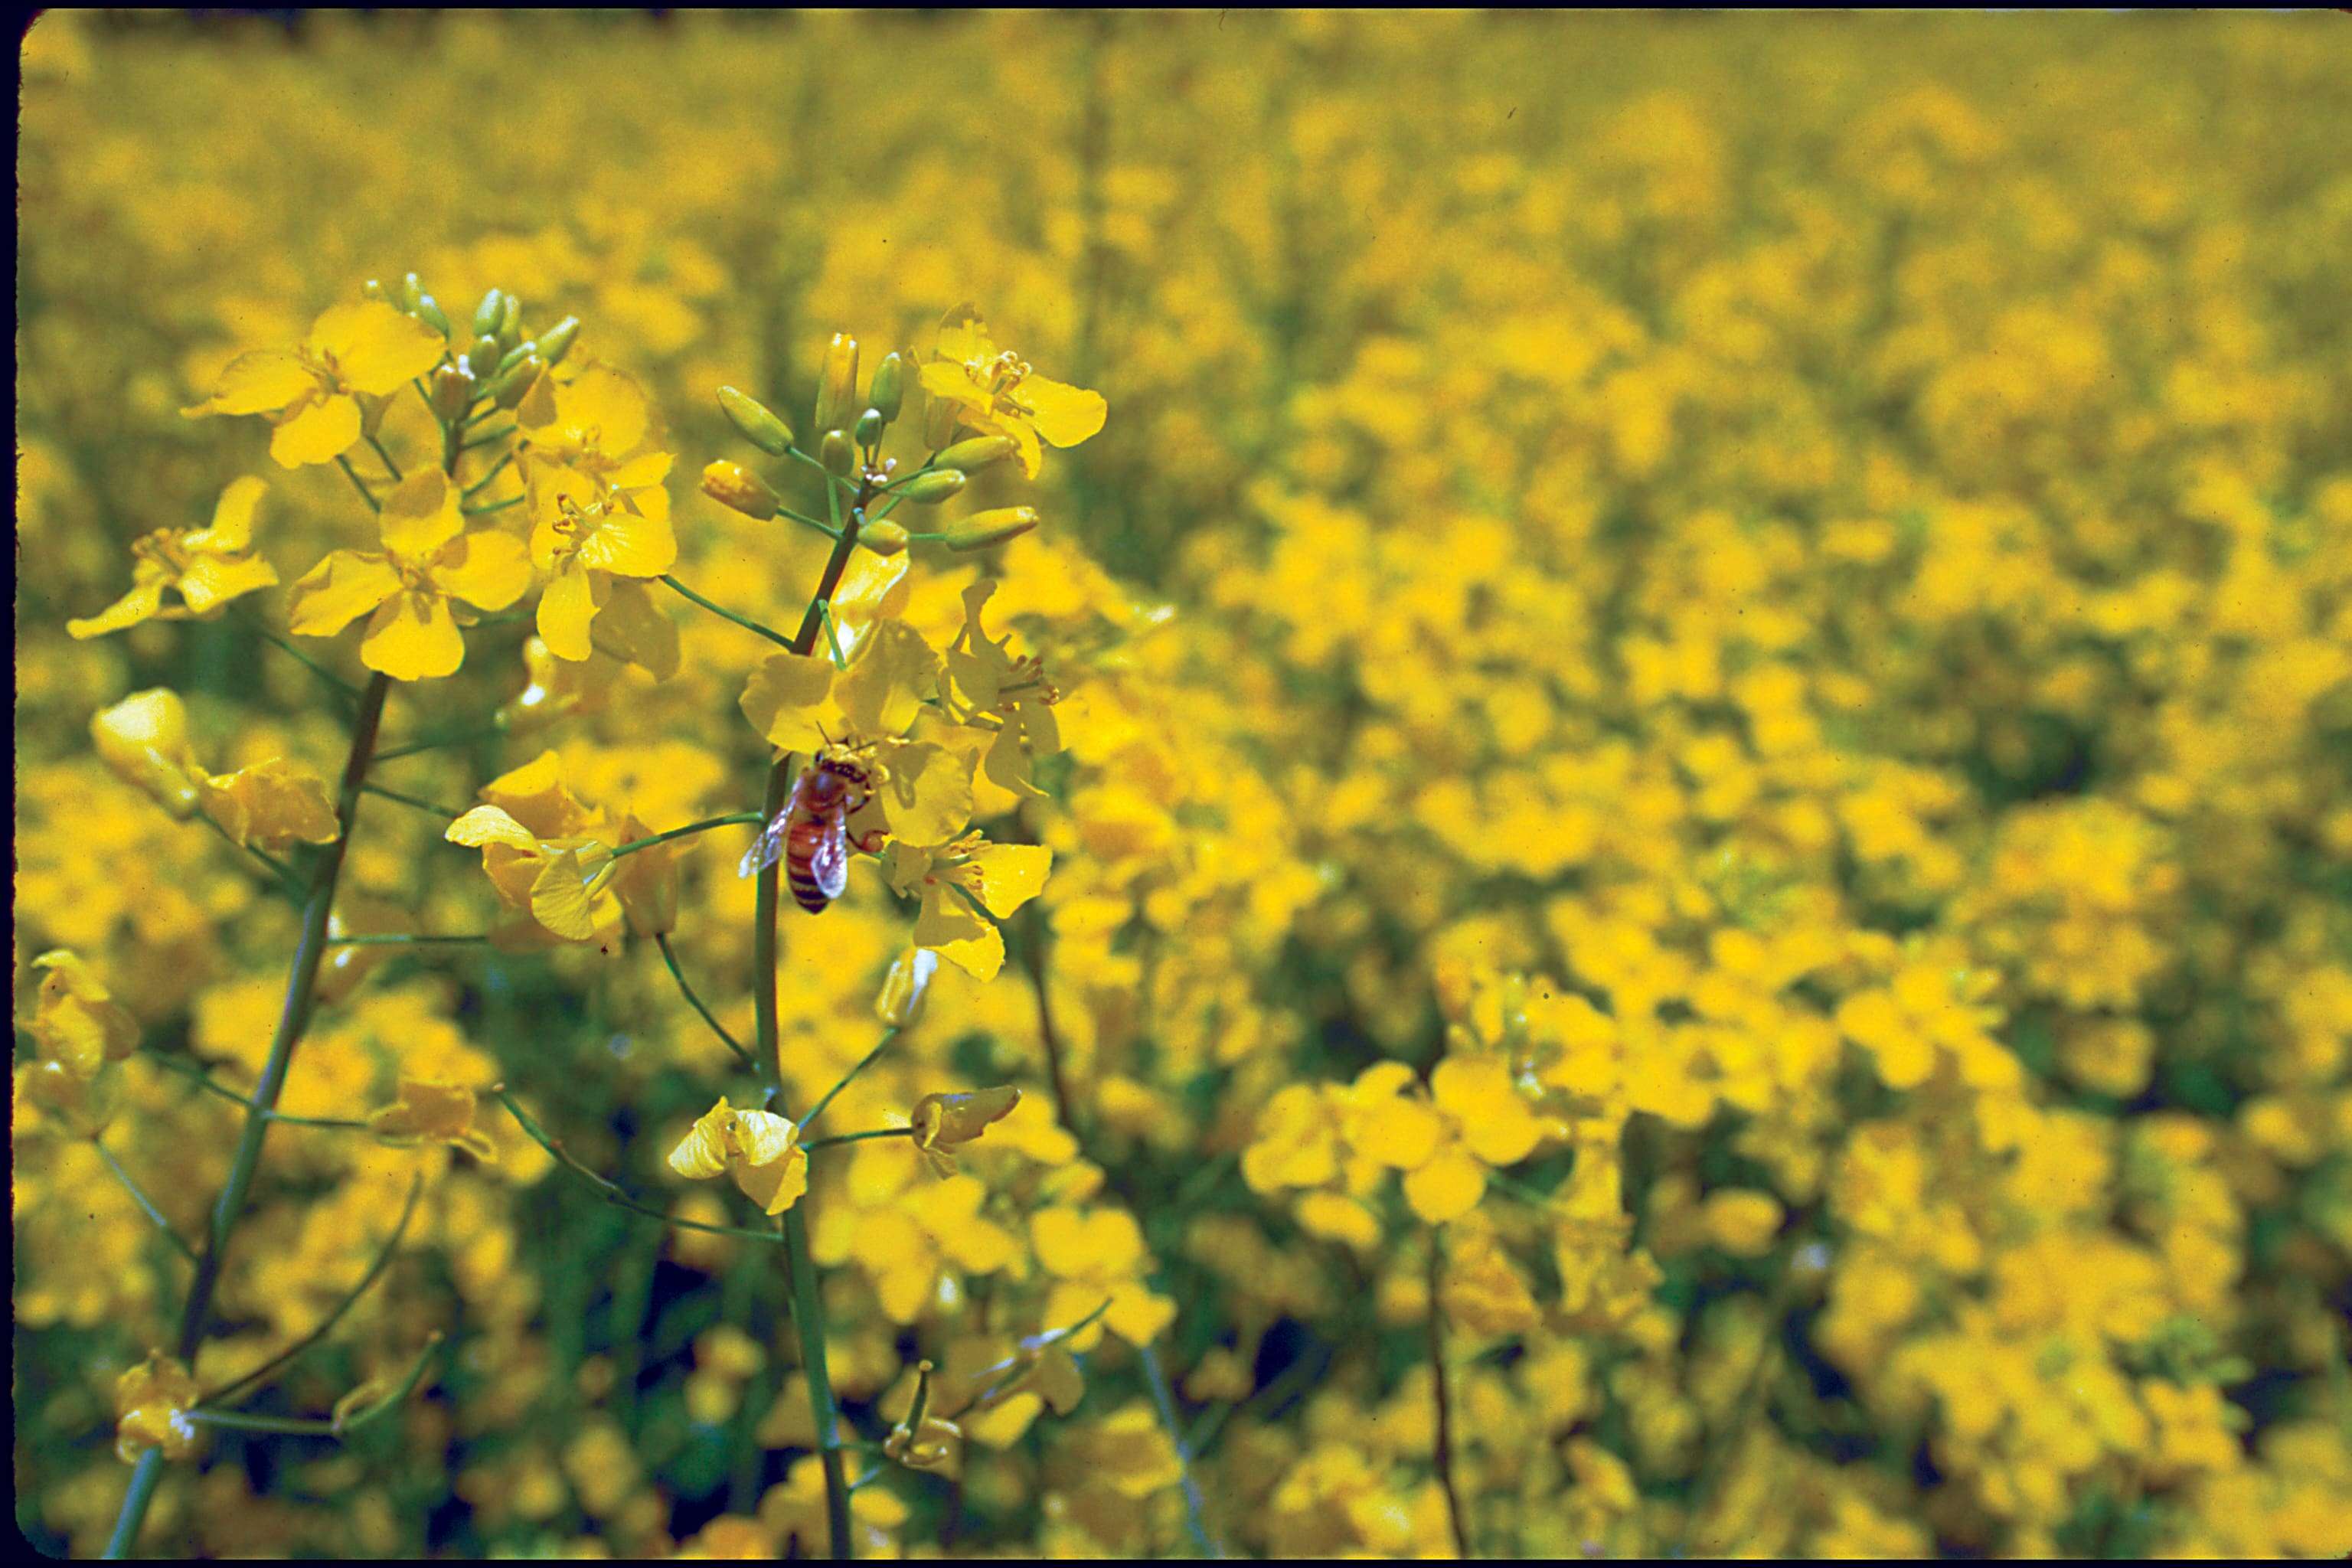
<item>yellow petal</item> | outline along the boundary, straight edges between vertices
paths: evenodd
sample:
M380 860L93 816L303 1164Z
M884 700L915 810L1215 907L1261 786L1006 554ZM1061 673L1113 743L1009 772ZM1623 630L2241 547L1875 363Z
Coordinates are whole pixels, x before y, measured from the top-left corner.
M462 665L465 645L445 598L436 595L405 589L394 595L372 617L361 645L361 660L368 668L399 680L439 679L455 673Z
M667 1159L671 1170L686 1179L706 1179L720 1174L728 1168L735 1113L723 1097L693 1127Z
M657 680L668 680L678 671L682 648L677 626L659 610L644 584L625 579L613 580L605 604L595 619L593 636L597 649L645 669Z
M534 849L539 842L535 835L506 811L496 805L480 805L452 822L445 832L445 840L474 848L495 843L523 850Z
M620 914L617 900L608 887L596 885L596 876L611 860L609 849L600 845L584 848L571 847L546 858L530 885L529 900L531 915L544 927L568 941L583 942L594 939L602 930L614 923Z
M894 837L914 846L942 845L962 830L972 815L971 758L933 742L888 742L876 747L876 755L888 773L878 793Z
M1175 1305L1171 1299L1153 1292L1139 1284L1124 1284L1117 1289L1102 1321L1109 1330L1133 1345L1148 1345L1170 1326L1175 1315Z
M940 667L939 656L917 631L901 622L892 621L877 625L854 663L834 683L833 695L855 733L869 737L894 736L907 730L920 711L925 699L936 693Z
M765 1215L775 1215L789 1210L807 1190L808 1152L796 1147L787 1156L772 1163L739 1166L734 1173L739 1189L759 1205Z
M1060 448L1075 447L1099 432L1107 419L1107 403L1102 395L1033 374L1021 381L1014 395L1031 410L1035 428L1045 440Z
M341 829L324 781L312 770L283 758L273 758L228 774L209 778L208 812L239 845L253 844L273 850L294 842L331 843Z
M254 514L268 488L265 480L254 476L244 476L231 482L221 494L209 529L186 535L181 542L186 549L217 554L239 554L250 547Z
M1447 1152L1404 1176L1404 1194L1413 1209L1426 1223L1442 1224L1460 1217L1475 1207L1486 1191L1485 1173L1475 1161L1458 1152Z
M398 390L404 384L434 369L446 350L444 337L421 321L380 300L332 306L315 321L309 340L314 352L333 354L338 376L351 389L381 397Z
M579 542L576 558L587 567L635 578L658 577L670 570L677 558L677 542L666 518L660 521L625 510L615 510L600 516Z
M530 586L531 570L527 547L519 537L500 531L487 530L460 536L443 546L428 574L442 592L486 611L498 611L513 604Z
M309 401L273 429L270 455L283 467L289 468L328 462L348 450L362 437L362 422L359 406L352 397L339 394Z
M937 353L940 358L954 362L993 360L998 352L991 337L987 325L973 303L966 301L943 313L937 342Z
M825 742L818 727L819 707L829 694L835 673L828 659L784 651L768 657L751 675L740 700L740 709L752 726L781 752L814 752Z
M1002 936L993 926L984 926L979 934L965 939L924 944L933 947L942 958L983 983L992 979L1002 970L1005 951Z
M249 415L278 411L318 390L318 380L290 350L264 350L239 354L220 372L211 395L201 403L182 411L189 418L214 415Z
M595 365L555 389L556 424L568 437L614 456L630 453L644 440L647 426L647 401L634 379L607 366Z
M1431 1075L1432 1094L1438 1104L1455 1118L1473 1153L1490 1165L1510 1164L1525 1159L1541 1139L1544 1131L1514 1085L1506 1064L1496 1058L1449 1057L1439 1062Z
M317 637L334 636L358 617L372 611L400 590L401 580L384 555L338 550L331 553L291 586L289 596L289 630L300 635Z
M379 520L382 541L390 552L414 561L425 561L461 532L464 525L458 491L437 468L422 468L409 476L383 499Z
M597 611L592 577L574 562L558 570L543 590L537 607L536 624L541 638L556 657L577 662L589 658L594 651L590 630Z
M1422 1102L1399 1097L1364 1108L1350 1121L1350 1138L1359 1152L1393 1168L1411 1170L1427 1162L1435 1149L1440 1131L1435 1116Z
M1051 869L1053 851L1045 847L990 844L974 853L968 863L980 876L979 898L990 913L1000 920L1005 919L1039 893Z
M201 615L246 594L276 584L279 578L268 562L255 558L227 559L213 556L197 557L177 581L181 595L190 613Z
M136 586L95 616L70 619L66 623L68 635L76 640L84 640L136 626L154 617L162 607L163 583L153 582Z

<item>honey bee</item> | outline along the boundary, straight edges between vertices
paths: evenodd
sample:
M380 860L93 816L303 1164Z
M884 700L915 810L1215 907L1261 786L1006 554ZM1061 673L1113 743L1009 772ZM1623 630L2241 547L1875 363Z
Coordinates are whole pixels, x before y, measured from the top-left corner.
M809 913L820 913L845 890L852 839L847 820L873 798L872 774L851 757L834 752L820 754L798 774L788 800L745 857L740 873L750 878L782 858L793 898Z

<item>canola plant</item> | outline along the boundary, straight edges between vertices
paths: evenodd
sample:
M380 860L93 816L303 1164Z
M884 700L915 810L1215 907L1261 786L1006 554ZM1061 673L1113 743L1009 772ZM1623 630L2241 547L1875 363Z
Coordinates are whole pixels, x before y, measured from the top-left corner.
M2345 1555L2352 1543L2352 34L2326 16L1764 17L1199 14L42 16L21 48L14 1188L17 1525L41 1551L84 1555Z

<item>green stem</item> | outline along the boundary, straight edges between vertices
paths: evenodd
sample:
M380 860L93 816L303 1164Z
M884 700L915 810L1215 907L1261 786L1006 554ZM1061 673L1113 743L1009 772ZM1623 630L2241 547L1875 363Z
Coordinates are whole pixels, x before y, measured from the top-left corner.
M688 587L673 575L665 574L659 580L688 599L708 611L782 647L792 647L793 644L782 635L761 624L726 609Z
M444 934L394 933L357 935L331 939L327 945L343 947L368 946L486 944L490 939L488 933Z
M510 449L499 458L497 462L476 480L461 489L461 498L469 498L486 487L512 462L515 456L514 450Z
M411 1221L423 1188L422 1175L415 1175L401 1215L372 1266L338 1304L310 1331L268 1361L222 1387L202 1396L201 1404L215 1405L259 1383L320 1342L383 1273Z
M291 868L254 846L239 843L233 835L207 812L199 811L198 816L227 843L247 855L271 873L277 891L299 903L305 896L302 884Z
M381 503L353 468L346 457L339 455L335 460L372 511L381 512Z
M1444 1262L1440 1232L1432 1229L1427 1270L1427 1345L1433 1377L1434 1405L1433 1465L1443 1490L1457 1555L1465 1560L1473 1556L1462 1502L1454 1473L1451 1400L1444 1359L1444 1321L1441 1304Z
M911 1127L885 1129L831 1136L804 1142L803 1147L811 1150L877 1140L911 1137L914 1131Z
M379 763L386 762L497 736L504 732L499 726L492 725L477 729L402 744L383 751L374 760Z
M444 805L371 783L362 786L365 793L382 797L420 810L446 821L453 821L464 813L451 811Z
M679 1218L632 1198L625 1189L586 1166L536 1124L509 1090L500 1086L492 1090L523 1131L558 1162L595 1186L608 1204L677 1227L754 1240L774 1246L780 1239L776 1232L709 1224Z
M656 933L656 942L668 970L684 997L745 1068L755 1068L754 1059L749 1051L720 1024L690 986L674 952L667 933Z
M887 1029L875 1046L832 1087L797 1124L802 1131L816 1121L839 1094L891 1044L900 1031L896 1026Z
M1138 1354L1157 1410L1179 1463L1181 1489L1185 1500L1188 1529L1200 1551L1207 1557L1222 1559L1225 1554L1208 1531L1203 1519L1204 1499L1192 1473L1190 1458L1178 1420L1168 1382L1153 1347L1148 1343L1138 1347Z
M459 443L459 450L470 449L493 444L515 433L516 426L510 425L488 433L466 439Z
M109 1169L176 1252L193 1264L198 1259L195 1251L177 1232L111 1152L100 1141L94 1138L91 1142Z
M189 1079L206 1091L240 1106L249 1106L249 1098L216 1082L200 1068L158 1051L148 1049L141 1053L157 1065ZM273 1110L266 1113L270 1120L290 1125L342 1130L357 1130L366 1127L364 1121L301 1117Z
M233 613L239 622L302 665L348 701L357 701L360 690L302 652L299 648L257 616L238 606L232 606Z
M364 438L381 460L395 484L402 482L405 476L375 436L368 435Z
M462 515L471 517L486 515L503 510L521 503L525 498L520 494L494 502L483 505L468 505L461 508Z
M670 840L730 826L761 825L766 819L754 813L735 813L700 821L621 845L612 851L612 858L616 859Z
M190 1364L206 1332L229 1242L259 1167L266 1134L313 1008L317 975L328 946L327 929L389 689L390 678L377 672L362 693L339 795L337 837L317 858L280 1016L233 1157L229 1176L216 1204L184 1307L177 1340L177 1359ZM143 1460L124 1503L110 1550L128 1550L135 1542L153 1491L153 1478L142 1479Z

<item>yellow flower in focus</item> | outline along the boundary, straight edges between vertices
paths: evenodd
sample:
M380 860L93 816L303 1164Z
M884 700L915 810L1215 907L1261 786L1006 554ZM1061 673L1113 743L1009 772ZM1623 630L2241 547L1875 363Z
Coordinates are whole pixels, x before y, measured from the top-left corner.
M770 1111L734 1110L723 1096L695 1125L667 1158L671 1170L691 1181L729 1174L741 1192L772 1216L790 1209L807 1189L808 1154L793 1122Z
M324 781L312 770L283 758L270 758L226 775L199 775L204 811L235 844L278 850L296 842L331 843L341 826Z
M123 1463L135 1463L147 1449L159 1449L167 1460L177 1461L192 1457L201 1438L201 1429L189 1415L200 1398L199 1387L184 1363L156 1351L144 1362L122 1373L115 1382L114 1403L117 1415L116 1454Z
M1043 660L1034 656L1012 657L1007 653L1010 638L992 642L981 624L982 608L996 588L994 582L980 582L964 589L965 625L944 658L955 691L970 712L956 715L965 722L994 730L982 766L988 778L1016 796L1042 796L1030 779L1034 762L1062 750L1058 728L1050 710L1061 695L1045 676Z
M597 942L610 950L625 913L618 890L625 860L616 860L603 835L612 831L603 817L575 797L563 780L558 755L551 751L485 785L478 794L485 802L451 823L443 835L447 841L482 849L484 869L501 900L563 941ZM641 915L658 913L658 877ZM631 883L633 897L649 891L642 883Z
M912 939L982 981L992 978L1002 967L1005 952L1002 933L989 917L1001 922L1038 894L1051 870L1052 850L1042 847L990 844L976 832L932 849L903 842L891 844L884 858L884 875L895 891L923 900Z
M674 671L678 658L675 626L651 607L639 579L659 578L676 563L677 548L665 505L641 510L640 501L665 493L656 489L630 492L601 485L574 468L556 468L534 487L534 525L530 544L533 564L548 578L536 612L540 637L557 657L583 662L596 651L591 630L617 595L626 601L618 618L606 627L609 642L617 635L621 645L610 650L660 675Z
M1107 403L1101 395L1037 375L1016 353L997 349L975 308L967 303L950 311L943 320L934 359L921 367L921 383L930 396L952 406L957 424L984 435L998 435L1013 438L1025 477L1034 479L1043 463L1040 439L1060 449L1075 447L1099 432L1107 417Z
M943 1178L955 1173L956 1163L949 1149L978 1139L991 1124L1010 1114L1022 1097L1018 1089L1007 1086L964 1093L926 1095L917 1101L910 1113L914 1143L935 1173Z
M77 641L104 635L155 619L205 618L217 613L228 601L278 582L274 567L250 553L253 513L267 487L261 479L247 476L232 482L221 494L210 526L201 530L157 530L132 542L133 587L120 599L93 617L68 619L66 629ZM164 604L165 590L175 592L181 602L177 606Z
M465 533L457 489L436 468L412 474L383 500L379 520L383 552L333 551L289 590L289 628L301 636L333 637L360 616L373 612L362 640L361 659L368 668L403 681L454 675L463 663L464 645L452 599L488 612L503 609L521 596L530 584L530 558L521 540L494 530Z
M486 1163L494 1159L496 1151L489 1139L472 1126L477 1110L477 1093L468 1087L404 1076L400 1080L395 1102L369 1115L367 1126L379 1141L392 1146L408 1146L427 1142L448 1143Z
M106 1061L125 1059L135 1051L142 1030L133 1016L111 999L111 993L87 962L70 951L60 949L45 952L32 961L33 967L46 972L38 986L33 1013L23 1026L39 1046L42 1057L86 1079L95 1075Z
M295 349L257 351L238 355L221 371L208 399L181 411L184 416L268 414L273 416L272 457L288 468L331 461L361 440L367 420L360 398L384 398L436 366L446 352L446 340L430 327L380 300L331 307L317 319L302 345Z
M928 1359L919 1363L917 1386L908 1415L894 1426L882 1445L886 1457L909 1468L953 1471L961 1454L963 1431L953 1422L929 1414L930 1386L934 1365Z

